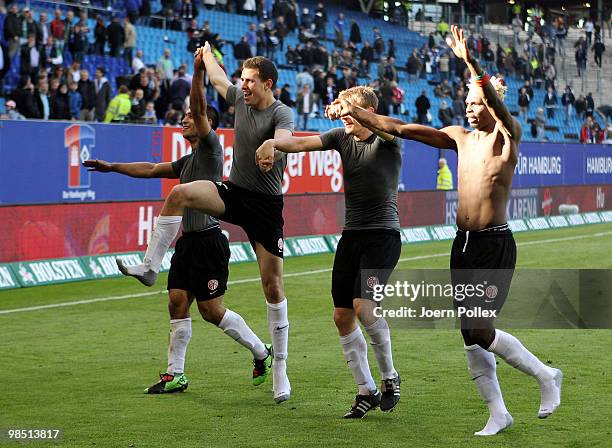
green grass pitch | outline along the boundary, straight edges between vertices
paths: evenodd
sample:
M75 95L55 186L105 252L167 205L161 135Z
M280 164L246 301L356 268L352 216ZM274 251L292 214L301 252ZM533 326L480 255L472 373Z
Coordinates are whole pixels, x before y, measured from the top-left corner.
M372 412L361 422L340 419L352 401L356 389L344 361L332 318L333 309L329 291L333 254L287 259L285 284L291 322L288 367L293 389L291 400L281 405L273 404L270 381L258 388L251 386L251 355L193 312L193 335L187 355L186 371L191 387L182 394L149 396L142 393L165 368L168 328L164 275L153 289L146 289L132 279L112 279L0 292L0 312L18 308L161 291L157 294L30 311L0 314L0 356L4 378L0 399L0 428L60 428L65 436L53 446L85 447L397 447L612 447L611 364L612 330L513 330L514 334L539 357L564 371L563 403L556 413L546 420L538 420L539 392L536 381L502 363L497 366L501 387L516 424L495 438L476 438L471 434L484 426L488 413L469 377L458 331L396 330L392 334L395 363L403 378L401 402L393 413ZM612 268L612 225L604 224L567 229L517 234L519 268ZM268 341L265 306L254 263L232 265L226 304L242 315L263 340ZM451 241L404 246L400 268L446 268ZM0 440L0 446L52 446L47 442L17 443ZM375 360L370 349L370 364L377 379Z

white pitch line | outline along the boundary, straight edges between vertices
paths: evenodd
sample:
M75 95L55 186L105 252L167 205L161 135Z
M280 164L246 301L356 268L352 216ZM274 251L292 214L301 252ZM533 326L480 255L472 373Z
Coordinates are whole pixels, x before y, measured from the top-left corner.
M105 297L83 300L20 308L14 309L0 310L0 315L48 309L101 302L144 297L165 293L167 290L158 290L156 291L116 296ZM517 246L525 246L575 240L612 235L612 231L608 231L587 235L581 235L569 237L555 238L518 243ZM299 277L331 272L333 268L325 268L316 270L288 273L284 274L283 278L294 277ZM402 258L397 262L405 262L449 256L449 252L441 253L431 254ZM228 281L228 285L242 284L246 283L259 282L260 277L258 277Z

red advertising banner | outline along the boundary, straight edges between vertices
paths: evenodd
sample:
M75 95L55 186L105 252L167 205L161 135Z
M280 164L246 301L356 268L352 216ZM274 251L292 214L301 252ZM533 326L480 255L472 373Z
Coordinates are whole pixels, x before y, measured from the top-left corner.
M162 201L140 202L88 203L0 207L0 262L9 262L50 258L61 258L119 252L140 251L145 249L162 206ZM284 208L285 236L295 236L340 233L343 225L345 208L343 194L310 194L304 195L286 196ZM580 212L586 212L612 209L612 185L595 186L549 187L540 190L541 200L537 215L558 214L559 205L577 205ZM423 191L419 192L399 192L398 199L401 226L405 227L444 224L447 218L445 192L439 191ZM239 227L222 223L222 227L231 241L247 241L246 235ZM532 201L530 195L527 200Z
M322 193L337 193L343 191L342 163L339 155L336 151L330 150L328 151L318 151L309 153L289 154L283 180L283 194ZM189 142L183 138L181 128L165 127L163 131L162 142L162 161L167 162L172 162L190 153L191 149ZM224 153L223 177L228 178L233 159L234 129L218 129L217 131ZM165 198L173 186L177 184L178 180L163 179L162 184L162 194ZM297 132L295 136L317 135L313 133Z

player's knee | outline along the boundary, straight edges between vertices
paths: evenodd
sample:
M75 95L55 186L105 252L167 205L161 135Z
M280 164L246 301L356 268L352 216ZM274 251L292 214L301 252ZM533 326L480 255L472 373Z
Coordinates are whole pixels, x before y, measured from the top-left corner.
M198 309L203 319L208 322L214 325L218 326L222 319L225 312L225 308L215 301L204 301L202 302L198 302Z
M336 326L341 334L345 334L351 331L354 325L355 321L355 314L352 309L344 308L334 308L334 321Z
M478 345L486 350L490 347L493 341L495 334L494 329L490 329L476 329L462 330L462 334L466 345Z
M272 303L276 303L281 302L284 298L284 293L282 285L280 278L273 277L263 279L263 288L265 296L268 301Z
M168 202L177 205L183 205L187 203L189 198L189 188L184 184L179 184L174 186L171 191L167 199Z
M189 304L187 300L178 299L174 300L171 299L168 304L168 308L171 319L183 319L189 317Z

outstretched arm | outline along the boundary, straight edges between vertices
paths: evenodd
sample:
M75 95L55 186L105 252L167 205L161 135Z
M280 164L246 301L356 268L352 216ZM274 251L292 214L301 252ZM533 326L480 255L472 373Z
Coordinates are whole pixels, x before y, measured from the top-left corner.
M421 142L436 148L447 149L458 149L456 143L452 136L454 132L447 133L437 129L421 125L413 124L409 124L395 118L379 115L354 105L345 100L337 100L325 110L328 117L333 119L345 116L350 116L382 137L381 133ZM454 126L445 129L457 128L462 129L458 126Z
M275 160L275 156L278 152L287 153L295 153L299 152L320 150L323 148L323 144L319 136L312 136L300 137L286 136L267 140L256 150L255 163L259 166L262 171L269 171L272 167Z
M497 123L504 128L507 134L517 143L520 141L522 134L522 129L518 121L513 118L503 101L498 95L491 82L484 82L481 86L476 83L476 88L482 89L482 95L485 105ZM481 67L478 62L471 54L468 49L463 29L458 28L456 25L452 25L451 30L453 38L447 37L447 42L457 57L463 59L466 63L470 71L473 78L482 78L485 72Z
M228 88L232 85L226 74L219 65L211 49L209 42L206 42L202 50L202 60L206 67L206 71L213 86L224 99L226 98Z
M136 178L177 178L171 163L167 162L161 163L140 162L130 163L110 163L103 160L93 159L83 161L83 166L87 167L89 171L108 172L114 172Z
M205 66L201 56L202 50L200 47L195 53L194 62L194 71L190 93L190 106L191 112L198 135L198 137L203 138L207 136L211 131L211 127L207 115L207 104L203 86L204 82L204 72Z

